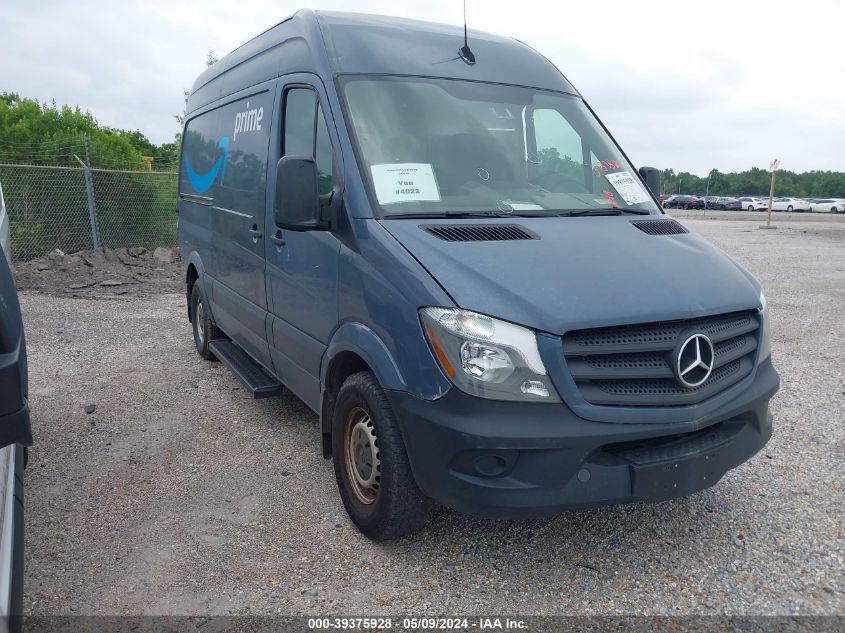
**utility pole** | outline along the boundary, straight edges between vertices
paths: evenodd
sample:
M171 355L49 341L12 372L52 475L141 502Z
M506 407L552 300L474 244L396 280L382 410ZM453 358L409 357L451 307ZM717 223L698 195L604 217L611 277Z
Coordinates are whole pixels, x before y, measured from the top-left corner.
M765 226L760 228L772 229L771 220L773 198L774 191L775 189L776 175L779 165L779 159L774 159L770 165L771 175L770 193L769 197L767 215L767 222Z
M712 175L714 169L711 169L708 175L705 198L704 203L704 215L706 218L706 212L708 204L709 190L710 183Z

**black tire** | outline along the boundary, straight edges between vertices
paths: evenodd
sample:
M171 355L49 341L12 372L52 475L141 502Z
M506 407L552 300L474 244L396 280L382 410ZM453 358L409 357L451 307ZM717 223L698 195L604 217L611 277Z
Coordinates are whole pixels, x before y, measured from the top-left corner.
M787 212L793 212L793 205L792 207L791 205L787 207Z
M747 208L747 211L752 212L755 210L753 205L749 205Z
M200 282L196 281L192 287L190 308L193 337L197 351L205 360L215 360L214 356L209 349L209 343L210 341L221 337L221 333L211 320L209 312L205 307L206 301Z
M420 491L413 476L399 427L391 406L376 378L370 371L351 375L342 385L335 404L332 423L332 452L335 475L343 503L351 519L364 535L375 541L384 541L412 535L424 525L433 507L433 502ZM357 463L364 467L356 471L374 479L372 486L366 487L358 483L353 472ZM367 437L368 444L359 443L358 460L350 451L353 437ZM366 468L367 451L371 445L373 452L370 472ZM356 426L359 430L355 436Z

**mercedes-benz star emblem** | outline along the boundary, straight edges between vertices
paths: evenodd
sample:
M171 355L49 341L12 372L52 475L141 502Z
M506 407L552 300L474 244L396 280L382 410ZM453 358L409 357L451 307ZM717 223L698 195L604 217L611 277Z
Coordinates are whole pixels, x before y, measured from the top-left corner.
M688 337L680 346L677 353L674 370L677 381L684 387L691 389L701 386L710 376L713 369L715 353L711 340L705 334L697 333Z

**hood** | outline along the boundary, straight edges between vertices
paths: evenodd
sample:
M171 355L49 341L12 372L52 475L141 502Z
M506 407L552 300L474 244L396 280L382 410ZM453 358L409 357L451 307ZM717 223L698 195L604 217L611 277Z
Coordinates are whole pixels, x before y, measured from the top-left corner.
M705 239L693 233L674 235L649 235L634 226L631 221L661 217L633 218L629 216L568 217L453 220L386 219L379 221L446 290L458 306L558 335L572 329L690 318L759 307L760 284L727 255ZM532 240L451 242L440 239L421 227L455 225L518 225L538 237Z

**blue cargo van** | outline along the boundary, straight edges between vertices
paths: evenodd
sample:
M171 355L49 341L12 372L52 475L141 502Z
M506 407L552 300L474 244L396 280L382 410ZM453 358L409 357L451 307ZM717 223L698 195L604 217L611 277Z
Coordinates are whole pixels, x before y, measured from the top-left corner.
M768 404L780 383L771 361L766 303L759 282L725 254L666 215L656 200L660 175L653 167L636 170L575 88L546 58L517 40L457 28L386 17L301 11L222 58L196 80L188 100L179 183L179 231L194 341L201 356L224 362L256 397L274 396L286 387L318 414L324 457L332 459L343 504L360 531L376 540L409 534L423 524L434 502L485 517L541 516L571 507L674 498L704 489L759 451L773 433Z

